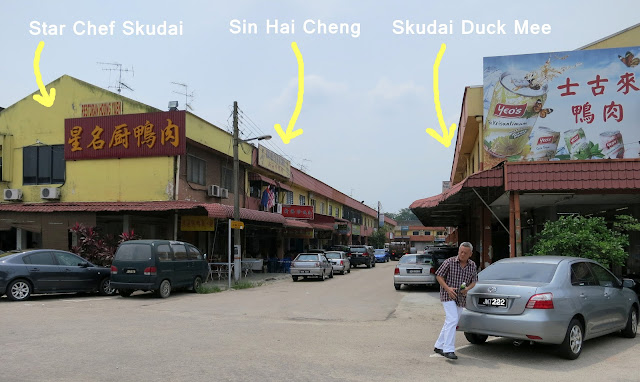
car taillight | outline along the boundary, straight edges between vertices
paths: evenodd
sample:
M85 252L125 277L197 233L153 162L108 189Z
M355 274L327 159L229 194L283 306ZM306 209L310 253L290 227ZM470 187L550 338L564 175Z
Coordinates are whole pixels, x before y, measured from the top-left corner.
M353 255L349 252L348 254L347 252L347 256L350 257Z
M341 266L344 265L344 264L343 260L340 260L340 264Z
M295 267L295 262L291 262L290 265L291 269L293 267Z
M552 293L544 293L542 294L536 294L531 297L526 305L526 308L533 309L554 309L553 298Z
M148 267L144 269L144 275L150 276L151 275L157 275L157 268L155 267Z
M320 262L316 262L315 265L315 267L320 267Z
M436 273L436 269L433 267L431 267L430 270L430 274L434 274Z
M394 274L399 274L400 272L398 267L396 267L394 271Z
M111 274L116 274L118 273L118 269L117 267L112 265L111 268Z

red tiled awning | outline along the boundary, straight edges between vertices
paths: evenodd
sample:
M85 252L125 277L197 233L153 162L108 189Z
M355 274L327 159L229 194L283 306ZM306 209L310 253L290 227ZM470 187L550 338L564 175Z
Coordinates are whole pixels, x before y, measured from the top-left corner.
M292 219L286 219L285 217L285 224L284 222L285 227L300 228L306 228L310 229L313 228L312 225L305 221Z
M578 161L527 162L505 163L505 191L543 191L566 190L619 190L640 189L640 161L636 159L598 159L600 160Z
M0 211L17 212L49 213L60 212L115 212L138 211L158 211L187 210L203 208L207 211L208 216L216 218L233 218L233 206L228 206L216 203L204 203L185 201L152 201L148 202L70 202L48 203L0 203ZM244 208L240 208L240 218L243 220L249 220L284 224L285 220L283 216L278 214L261 211L252 210Z
M320 223L310 222L310 225L314 228L318 230L330 230L330 231L334 230L334 224L330 223Z

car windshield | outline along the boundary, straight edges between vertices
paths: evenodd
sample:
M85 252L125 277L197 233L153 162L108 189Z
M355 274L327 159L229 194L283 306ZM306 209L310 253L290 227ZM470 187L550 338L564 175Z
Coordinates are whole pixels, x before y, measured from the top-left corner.
M328 259L339 259L341 258L341 254L336 252L329 252L325 254Z
M298 256L295 261L318 261L318 255L310 254L302 254Z
M382 255L384 255L386 251L384 250L386 249L375 249L375 254Z
M479 281L494 280L536 282L549 283L552 279L557 268L557 264L518 262L506 262L502 263L498 262L489 266L478 274Z
M147 244L125 244L120 246L115 255L115 259L122 261L145 261L151 259L151 246Z

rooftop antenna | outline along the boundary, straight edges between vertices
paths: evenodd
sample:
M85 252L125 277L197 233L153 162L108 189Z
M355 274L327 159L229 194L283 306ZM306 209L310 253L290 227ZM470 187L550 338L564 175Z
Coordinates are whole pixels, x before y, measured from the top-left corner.
M193 90L190 94L188 91L188 86L187 84L175 82L171 82L172 84L184 87L184 92L173 91L173 93L186 96L185 97L185 110L193 110L189 101L193 101L194 97L194 92Z
M311 160L304 158L303 158L300 165L300 169L301 171L306 173L308 169L308 166L304 163L307 162L312 162Z
M135 91L131 87L122 81L122 73L128 73L130 72L133 77L134 73L133 65L131 69L123 68L123 65L115 62L111 63L101 62L97 62L98 64L103 65L108 67L101 69L110 72L109 82L111 85L111 72L118 72L118 77L117 82L115 86L109 85L108 88L112 89L116 89L119 94L123 88L130 91Z

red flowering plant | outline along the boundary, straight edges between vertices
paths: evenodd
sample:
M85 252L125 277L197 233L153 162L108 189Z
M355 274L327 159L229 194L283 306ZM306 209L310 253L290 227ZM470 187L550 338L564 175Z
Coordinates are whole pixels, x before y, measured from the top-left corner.
M110 266L112 262L116 250L119 244L125 241L139 239L139 236L132 230L129 232L123 232L117 239L112 235L105 235L100 232L97 227L88 227L77 222L69 231L77 235L77 245L71 248L71 252L75 253L95 264L101 266Z

